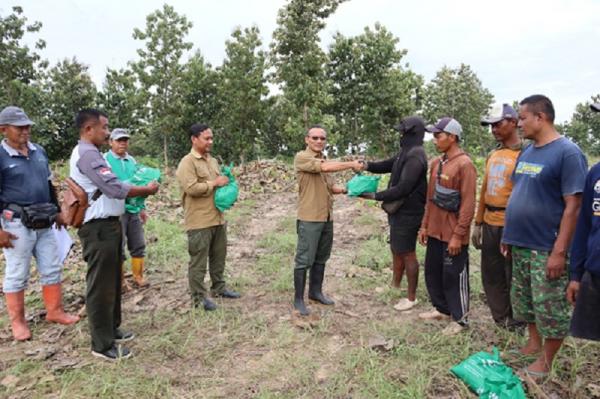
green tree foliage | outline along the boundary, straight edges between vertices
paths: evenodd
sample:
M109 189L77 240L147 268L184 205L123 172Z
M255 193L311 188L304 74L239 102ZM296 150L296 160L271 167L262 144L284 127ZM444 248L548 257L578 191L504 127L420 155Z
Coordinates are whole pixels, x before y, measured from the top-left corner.
M38 82L48 64L37 52L45 48L46 44L42 39L37 40L33 50L21 42L26 33L38 33L43 25L39 21L28 25L27 18L23 16L23 8L15 6L12 13L5 17L0 15L0 83L0 106L17 105L28 109L38 105L36 101L40 88Z
M44 116L40 124L34 127L38 142L43 146L52 160L68 158L79 137L74 125L74 118L79 109L95 106L97 94L96 88L88 72L88 67L82 64L74 58L70 60L65 59L49 70L47 78L44 83Z
M254 158L256 154L256 141L259 134L264 131L265 122L267 111L265 99L269 92L266 82L265 70L266 66L265 62L266 56L264 51L260 49L262 44L257 26L242 30L239 28L234 31L231 40L226 41L226 58L219 70L221 77L221 83L219 92L223 111L218 119L219 137L215 145L216 150L225 160L246 160Z
M134 136L139 133L145 132L147 125L147 111L144 105L146 100L144 93L139 90L135 74L129 69L108 69L103 86L102 90L98 95L98 107L108 114L111 129L117 127L129 129Z
M423 96L423 109L425 118L433 123L439 118L445 116L454 117L463 127L462 147L471 153L483 156L493 148L494 142L492 137L485 128L480 126L480 119L489 109L493 100L493 96L488 89L484 88L480 80L468 65L462 64L455 69L444 66L424 89Z
M189 129L193 123L206 123L216 131L213 121L217 120L223 109L219 92L221 84L220 74L208 63L204 59L200 52L196 52L184 66L177 90L181 95L183 106L179 123L173 133L170 143L170 151L173 158L177 161L190 151L191 144L189 134ZM220 137L215 137L215 143L220 142ZM215 136L219 133L215 131Z
M326 53L320 47L319 32L324 28L326 19L331 15L344 0L291 0L279 11L277 20L278 26L273 34L273 41L271 45L271 63L275 70L273 80L282 92L283 98L277 103L285 116L285 122L279 133L283 136L284 148L290 154L303 146L303 142L299 133L308 128L311 124L323 122L323 109L331 102L324 67L327 61Z
M597 95L591 97L591 101L578 104L574 113L569 122L562 126L562 132L568 137L578 144L583 151L589 155L600 156L600 114L590 109L590 104L600 102L600 94Z
M184 40L193 24L184 16L179 15L173 7L165 4L162 9L154 12L147 16L145 30L134 28L133 38L144 42L145 48L137 50L139 60L131 64L133 70L136 74L141 89L147 99L149 129L148 138L155 147L158 142L162 143L162 149L165 165L169 165L169 136L173 135L174 129L181 124L182 96L177 89L180 85L184 66L180 61L184 53L192 48L192 43Z
M398 148L398 135L392 128L401 119L415 112L416 108L415 102L417 91L422 84L422 78L401 65L401 61L408 51L398 48L399 39L380 24L376 24L373 30L366 26L363 34L355 37L346 37L339 33L335 35L335 40L330 49L327 75L332 83L331 90L333 101L328 112L336 117L336 128L334 134L335 143L339 148L344 149L350 146L355 150L360 143L366 143L370 152L378 154L388 154Z

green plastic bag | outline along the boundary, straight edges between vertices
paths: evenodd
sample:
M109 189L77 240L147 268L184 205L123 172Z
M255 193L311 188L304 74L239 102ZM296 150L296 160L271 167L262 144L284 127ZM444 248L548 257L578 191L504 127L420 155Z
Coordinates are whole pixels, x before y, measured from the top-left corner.
M161 178L161 174L159 169L155 168L147 167L142 165L138 165L136 170L133 176L126 180L126 182L136 186L144 186L148 184L153 181L160 182ZM139 210L145 209L145 201L146 197L131 197L126 200L127 205L133 208L137 208Z
M372 193L377 191L380 176L370 176L364 175L357 173L351 180L347 182L347 190L349 196L354 197L364 193Z
M501 360L497 349L494 346L493 353L483 352L479 352L472 355L456 366L452 367L450 371L468 385L480 398L491 399L525 399L526 397L520 379L513 373L512 369L504 364Z
M219 187L216 189L214 199L216 208L221 212L223 212L231 208L237 200L239 191L238 186L233 175L231 171L233 164L228 167L222 167L221 170L222 175L229 177L229 182L224 186Z

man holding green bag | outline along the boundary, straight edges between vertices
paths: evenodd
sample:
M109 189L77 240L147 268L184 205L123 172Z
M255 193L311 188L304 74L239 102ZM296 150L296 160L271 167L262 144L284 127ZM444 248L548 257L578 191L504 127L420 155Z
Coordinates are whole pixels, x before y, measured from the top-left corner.
M148 285L143 276L145 253L144 225L147 219L147 215L143 206L136 201L137 197L131 197L126 199L125 204L125 212L120 218L124 237L123 244L127 243L127 247L131 256L131 260L133 279L136 286L140 288ZM129 133L126 129L120 128L115 128L111 133L109 142L111 149L103 155L110 166L112 171L120 181L125 181L134 176L137 168L137 164L135 160L128 152L130 137ZM122 291L125 292L131 288L128 284L124 277L124 269L125 251L123 251L123 262L121 263L122 283Z
M216 208L214 197L216 189L228 185L229 179L225 176L221 175L218 161L210 155L213 142L213 134L211 129L205 124L196 123L190 127L190 135L192 146L191 152L180 160L177 170L176 175L182 191L182 202L184 210L184 223L188 238L188 250L190 257L188 273L190 291L194 307L203 306L204 310L211 311L216 310L216 304L206 297L208 293L204 283L207 261L212 284L211 291L213 295L231 299L239 298L240 294L226 288L224 277L227 241L225 220L222 212Z
M304 303L304 294L307 272L310 268L309 291L309 298L325 305L333 305L334 301L326 297L322 292L322 286L324 278L325 264L330 255L333 241L333 195L346 193L346 189L341 186L335 185L329 173L351 169L357 171L362 169L362 165L357 161L342 162L325 160L323 153L326 145L326 132L320 125L315 125L308 130L305 136L306 149L296 154L294 162L299 188L297 227L298 241L295 259L294 280L295 293L294 307L303 316L310 314Z

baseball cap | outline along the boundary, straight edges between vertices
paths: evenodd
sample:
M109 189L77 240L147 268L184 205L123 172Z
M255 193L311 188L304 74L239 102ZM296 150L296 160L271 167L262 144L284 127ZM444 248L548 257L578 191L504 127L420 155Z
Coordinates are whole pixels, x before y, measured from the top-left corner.
M504 119L518 119L517 113L513 107L505 103L501 105L496 104L492 107L487 116L481 119L481 125L484 126L490 125L499 122Z
M122 138L130 138L130 136L128 130L121 128L116 128L111 132L110 136L110 140L118 140Z
M438 133L443 132L447 133L452 134L460 138L462 133L462 127L459 122L454 119L450 117L444 117L439 119L435 125L428 125L426 128L427 131L433 133Z
M28 117L25 113L23 109L15 106L9 106L0 111L0 125L23 126L29 126L35 124Z
M596 112L600 112L600 103L592 103L590 106L591 110Z

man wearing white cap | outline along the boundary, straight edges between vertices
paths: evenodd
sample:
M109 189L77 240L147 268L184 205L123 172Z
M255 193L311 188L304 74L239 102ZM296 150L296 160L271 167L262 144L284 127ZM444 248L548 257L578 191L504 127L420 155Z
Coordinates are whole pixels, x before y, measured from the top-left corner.
M120 218L123 231L124 240L131 256L131 264L134 284L138 287L145 287L149 284L144 280L143 274L145 257L145 250L144 223L148 220L144 207L139 205L139 203L130 197L125 200L125 212ZM115 128L111 133L109 143L111 148L104 156L112 170L119 180L124 181L128 180L135 174L137 167L136 160L128 153L130 138L130 134L126 129L120 128ZM123 291L127 291L130 288L122 274ZM122 263L121 268L122 273L124 274L123 265ZM125 261L125 251L123 251L124 259Z
M512 190L512 184L511 177L522 147L522 143L517 131L518 115L514 108L507 104L498 104L492 108L488 115L481 119L481 126L491 126L491 132L498 143L498 147L490 153L486 161L485 173L482 184L472 237L472 242L476 249L481 249L481 272L482 282L486 297L487 304L497 325L510 329L514 329L520 324L513 319L510 298L510 293L512 270L512 263L510 259L503 256L500 249L506 207Z
M6 264L3 288L14 339L18 341L28 340L32 337L25 318L24 305L24 293L29 278L31 257L35 257L42 287L42 293L47 311L46 320L63 324L72 324L78 321L79 317L67 314L63 311L61 290L62 266L59 260L55 236L51 228L55 222L60 223L56 194L50 180L51 176L47 155L42 147L29 141L32 122L21 108L10 106L0 111L0 131L5 136L0 145L0 196L1 212L0 247L3 248Z
M434 310L418 314L421 319L453 319L442 333L448 335L458 334L466 327L469 304L468 247L470 235L470 226L474 215L476 184L477 177L476 170L471 160L459 145L462 129L461 125L453 118L443 117L434 126L428 126L427 130L433 134L436 147L443 155L432 161L424 216L418 235L419 242L427 247L425 262L425 278L428 291Z

